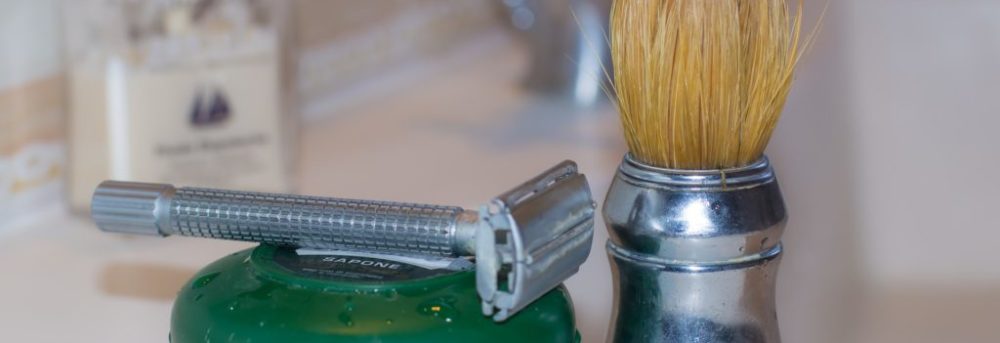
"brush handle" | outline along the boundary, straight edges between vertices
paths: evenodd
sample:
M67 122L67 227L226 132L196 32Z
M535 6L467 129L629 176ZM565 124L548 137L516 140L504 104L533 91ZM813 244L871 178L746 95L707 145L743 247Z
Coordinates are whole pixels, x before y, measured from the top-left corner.
M103 231L158 235L179 235L266 243L278 245L322 249L353 250L445 256L467 254L457 240L457 231L465 228L462 224L473 220L463 208L457 207L263 193L194 188L175 188L171 185L108 181L98 186L92 202L92 216Z
M613 272L615 310L608 338L608 343L781 343L775 303L775 284L782 252L781 238L787 217L783 200L772 168L766 158L745 167L725 170L703 171L670 170L644 164L627 155L607 192L603 213L610 233L606 246Z

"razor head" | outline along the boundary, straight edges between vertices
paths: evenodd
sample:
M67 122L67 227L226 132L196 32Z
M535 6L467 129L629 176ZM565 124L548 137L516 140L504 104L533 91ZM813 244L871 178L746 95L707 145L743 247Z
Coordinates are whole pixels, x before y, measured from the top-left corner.
M477 290L482 300L483 313L497 321L505 320L557 286L577 272L591 251L595 206L586 177L578 172L576 164L571 161L565 161L531 180L497 197L490 204L480 208L480 223L476 236L476 256Z

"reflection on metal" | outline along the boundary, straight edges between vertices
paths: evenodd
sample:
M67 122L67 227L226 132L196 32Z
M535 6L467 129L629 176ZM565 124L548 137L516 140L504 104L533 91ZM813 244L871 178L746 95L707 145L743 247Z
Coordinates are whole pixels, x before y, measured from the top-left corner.
M780 241L786 219L784 203L769 161L763 159L752 165L734 170L696 171L666 170L645 165L627 156L621 165L608 193L603 212L610 236L607 247L613 268L616 307L609 333L609 343L658 342L780 343L774 298L776 274L782 250Z

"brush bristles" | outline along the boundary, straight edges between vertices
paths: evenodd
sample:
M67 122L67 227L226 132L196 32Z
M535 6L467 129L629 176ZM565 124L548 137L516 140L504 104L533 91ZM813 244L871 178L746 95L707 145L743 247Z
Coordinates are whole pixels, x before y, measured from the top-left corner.
M680 169L722 169L748 165L761 157L776 125L790 89L798 56L801 9L800 1L797 14L792 15L786 0L616 0L613 6L611 24L611 43L614 71L615 91L628 144L634 157L645 163L661 167Z

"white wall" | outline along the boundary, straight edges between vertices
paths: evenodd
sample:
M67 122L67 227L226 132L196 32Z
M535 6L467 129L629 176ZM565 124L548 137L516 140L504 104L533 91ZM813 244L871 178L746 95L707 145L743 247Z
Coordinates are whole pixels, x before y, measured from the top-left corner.
M861 265L857 252L857 215L854 164L856 159L851 146L855 129L851 120L852 102L849 90L853 82L846 61L849 44L846 29L850 20L848 9L842 1L831 3L814 46L807 53L800 64L793 90L768 153L776 168L789 212L789 220L783 240L786 249L778 279L778 315L784 341L810 343L839 343L856 341L845 337L845 333L853 332L851 319L856 317ZM803 32L812 32L824 8L825 0L807 0Z
M10 0L1 0L0 5L0 90L26 81L53 74L61 67L61 57L58 44L59 38L56 4L56 0L34 0L30 1Z
M779 280L779 314L784 339L789 342L853 342L843 334L853 332L859 318L877 326L893 322L890 316L920 327L894 326L907 332L950 332L958 337L969 332L996 332L972 317L969 308L946 313L964 306L956 297L964 295L981 300L976 307L993 306L1000 289L1000 221L994 219L1000 187L992 173L1000 168L1000 29L1000 0L931 1L927 0L832 0L818 43L802 62L794 90L769 152L778 170L790 212L785 255ZM897 334L872 334L860 324L862 336L874 342L896 341ZM810 23L826 0L808 0ZM863 303L866 284L869 294L894 300ZM912 318L914 307L929 311L927 319Z
M1000 0L925 1L886 1L854 0L849 47L852 97L856 100L854 110L847 114L856 130L854 145L855 185L859 232L869 279L877 285L888 287L1000 287L1000 223L997 219L1000 186L995 175L1000 168L1000 37Z

